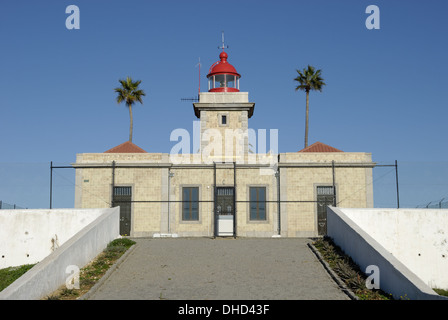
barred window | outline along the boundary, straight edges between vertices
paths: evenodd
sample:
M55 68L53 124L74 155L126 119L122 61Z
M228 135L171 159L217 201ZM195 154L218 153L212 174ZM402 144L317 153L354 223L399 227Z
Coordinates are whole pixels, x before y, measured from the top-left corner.
M333 196L333 186L317 186L317 195L328 195Z

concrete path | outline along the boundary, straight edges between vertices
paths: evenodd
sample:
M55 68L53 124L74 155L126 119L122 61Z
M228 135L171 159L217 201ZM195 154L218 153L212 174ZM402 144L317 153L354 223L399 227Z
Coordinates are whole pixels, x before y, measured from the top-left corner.
M346 300L350 299L338 287L308 247L309 239L244 239L222 238L215 239L203 238L164 238L160 239L134 239L137 243L135 248L111 275L96 291L91 293L89 299L93 300L124 299L136 299L157 300L161 299L180 300L270 300Z

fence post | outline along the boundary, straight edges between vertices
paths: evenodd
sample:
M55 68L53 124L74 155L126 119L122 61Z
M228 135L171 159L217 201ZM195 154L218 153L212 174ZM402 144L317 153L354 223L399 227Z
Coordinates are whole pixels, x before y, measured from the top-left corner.
M395 161L396 178L396 182L397 198L397 206L398 210L400 208L399 199L399 190L398 173L398 164L396 159Z
M333 206L336 207L337 205L336 201L336 197L335 180L335 162L336 161L332 160L332 170L333 186Z
M114 205L114 200L115 184L115 161L112 161L112 193L111 208L113 208L115 204Z
M52 175L53 167L52 163L53 163L51 160L50 165L50 200L49 209L52 209Z

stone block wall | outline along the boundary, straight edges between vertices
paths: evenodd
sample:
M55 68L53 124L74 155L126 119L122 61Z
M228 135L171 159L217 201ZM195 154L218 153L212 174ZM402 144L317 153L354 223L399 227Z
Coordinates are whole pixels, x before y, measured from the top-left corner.
M106 208L111 206L112 196L112 161L115 161L114 182L115 186L132 186L132 209L131 236L140 237L163 233L176 234L180 236L214 236L214 180L218 187L234 186L234 163L217 164L215 173L212 161L197 163L193 162L171 164L168 154L98 154L78 154L76 165L76 179L79 186L75 196L77 208ZM278 234L279 226L283 237L302 237L317 236L317 197L316 190L317 186L333 186L333 169L338 206L366 208L373 207L372 169L373 165L370 153L340 153L284 153L279 155L280 185L280 216L278 200L278 178L273 171L260 171L261 166L249 161L236 164L236 216L237 236L254 237L270 237ZM266 221L249 221L249 190L250 186L266 186L267 212ZM197 186L199 190L199 221L182 221L182 187Z

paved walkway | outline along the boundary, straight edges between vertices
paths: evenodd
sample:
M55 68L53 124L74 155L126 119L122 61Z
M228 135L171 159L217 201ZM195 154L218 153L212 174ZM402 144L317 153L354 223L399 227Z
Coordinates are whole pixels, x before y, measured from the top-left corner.
M340 290L308 247L309 239L246 239L220 238L216 239L202 238L164 238L160 239L136 239L137 244L134 249L111 275L89 298L93 300L122 299L136 299L157 300L161 299L180 300L294 300L348 300L347 296Z

